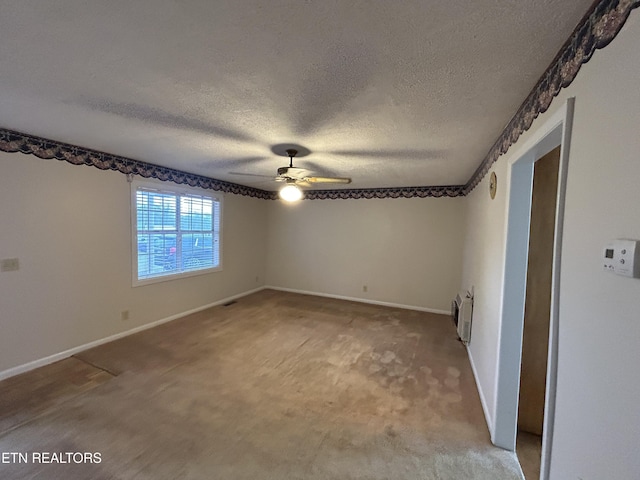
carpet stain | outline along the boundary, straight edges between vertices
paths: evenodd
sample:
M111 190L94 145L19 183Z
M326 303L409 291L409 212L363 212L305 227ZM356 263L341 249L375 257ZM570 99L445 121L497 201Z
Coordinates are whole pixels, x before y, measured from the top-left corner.
M42 478L61 479L109 478L142 480L226 478L233 479L474 479L511 480L520 479L516 456L491 445L465 348L456 341L455 329L446 316L266 290L246 297L231 308L216 307L88 351L79 356L100 369L74 358L65 368L49 366L0 383L2 406L13 405L4 418L30 418L0 435L0 451L78 451L101 452L101 464L63 465L22 464L0 465L0 479ZM83 380L75 386L68 368Z

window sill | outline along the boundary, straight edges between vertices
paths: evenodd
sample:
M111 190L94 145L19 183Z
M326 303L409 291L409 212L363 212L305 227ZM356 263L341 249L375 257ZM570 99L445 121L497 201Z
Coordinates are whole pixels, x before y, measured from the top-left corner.
M168 274L140 280L136 278L133 279L132 286L135 287L143 286L158 283L165 282L214 273L217 272L222 271L222 266L185 272L179 273L168 273Z

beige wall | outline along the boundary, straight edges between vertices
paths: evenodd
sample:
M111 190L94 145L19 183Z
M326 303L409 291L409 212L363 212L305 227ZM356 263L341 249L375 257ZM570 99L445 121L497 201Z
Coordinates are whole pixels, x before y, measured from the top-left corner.
M549 111L538 118L530 129L494 166L500 180L498 198L491 203L487 190L488 175L466 199L469 207L463 273L463 287L474 285L476 294L473 335L470 351L491 426L495 403L497 354L501 317L501 300L506 222L505 183L508 163L514 161L516 153L550 116L557 112L569 96L575 96L575 112L567 184L560 290L559 349L556 415L551 462L551 480L573 479L636 478L640 468L640 459L636 451L640 438L640 418L637 400L640 396L640 384L637 380L637 340L640 336L640 280L620 277L604 271L601 265L602 248L609 240L617 238L640 238L640 222L636 213L640 200L640 134L640 89L637 84L640 77L640 12L635 10L618 36L605 50L597 51L589 63L583 66L574 83L554 100Z
M449 312L451 299L455 296L460 282L464 202L463 198L313 200L291 205L275 202L269 203L267 284L278 287ZM364 284L369 289L363 293Z
M0 153L0 258L20 258L20 271L0 273L0 317L2 344L0 351L0 372L152 322L176 315L261 286L265 279L266 201L231 195L224 195L223 254L223 271L209 274L133 288L131 279L130 190L125 176L119 173L18 154ZM122 321L119 314L124 310L130 310L130 320Z

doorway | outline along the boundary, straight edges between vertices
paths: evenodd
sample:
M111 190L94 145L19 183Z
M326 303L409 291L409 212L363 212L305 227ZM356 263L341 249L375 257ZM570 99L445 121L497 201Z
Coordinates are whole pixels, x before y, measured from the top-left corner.
M509 167L506 247L497 373L496 399L492 440L495 445L512 451L516 450L516 438L518 426L521 362L523 354L523 338L529 254L529 240L535 163L557 147L560 151L554 219L549 319L543 414L542 445L540 479L548 479L552 448L557 372L560 276L562 232L569 151L574 105L574 98L570 99L544 122L515 153Z
M555 234L555 220L557 205L557 192L560 157L559 145L534 163L533 186L531 205L527 276L525 299L519 395L516 449L526 479L539 479L540 473L545 395L551 307L551 286L553 266L553 242Z

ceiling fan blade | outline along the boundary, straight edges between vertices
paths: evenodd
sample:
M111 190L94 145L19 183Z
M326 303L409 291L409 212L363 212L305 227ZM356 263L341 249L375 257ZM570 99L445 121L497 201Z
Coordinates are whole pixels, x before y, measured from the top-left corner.
M303 180L311 184L316 183L333 183L348 184L352 182L351 178L337 177L305 177Z
M310 187L313 185L306 180L298 180L294 182L296 184L294 185L305 187Z

